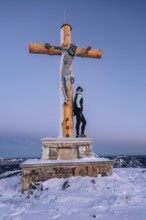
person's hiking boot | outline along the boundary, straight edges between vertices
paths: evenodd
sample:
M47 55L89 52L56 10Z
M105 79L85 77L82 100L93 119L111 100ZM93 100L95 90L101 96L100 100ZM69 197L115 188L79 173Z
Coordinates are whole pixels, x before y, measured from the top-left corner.
M81 136L82 138L87 136L85 134L81 134L80 138Z
M76 139L77 138L81 137L81 135L76 135Z

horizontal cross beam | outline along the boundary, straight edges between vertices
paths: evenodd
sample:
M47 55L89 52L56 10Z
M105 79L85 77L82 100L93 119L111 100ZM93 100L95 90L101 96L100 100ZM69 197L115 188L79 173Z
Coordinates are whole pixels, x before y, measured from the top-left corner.
M49 49L45 47L45 44L35 44L31 43L33 44L29 44L29 52L32 53L42 54L55 55L61 55L61 51L60 51L56 49L49 48ZM102 58L102 50L98 49L100 50L92 50L92 49L90 50L85 53L79 54L75 56L86 58L94 58L98 59ZM76 53L80 53L84 48L77 48Z

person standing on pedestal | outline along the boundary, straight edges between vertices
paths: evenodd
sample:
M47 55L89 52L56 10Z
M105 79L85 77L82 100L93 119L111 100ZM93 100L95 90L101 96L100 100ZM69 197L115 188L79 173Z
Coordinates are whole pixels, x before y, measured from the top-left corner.
M84 135L86 125L87 123L83 113L83 88L79 86L76 90L76 92L74 100L74 106L73 113L75 117L76 115L76 135L77 139L79 137L86 137L85 133ZM80 132L80 126L82 122L81 131L81 135Z

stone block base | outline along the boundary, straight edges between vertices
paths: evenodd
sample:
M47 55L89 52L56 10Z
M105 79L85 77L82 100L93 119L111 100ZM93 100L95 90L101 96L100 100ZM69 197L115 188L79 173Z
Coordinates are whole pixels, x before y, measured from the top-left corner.
M22 191L26 191L31 189L35 182L45 181L52 178L67 178L73 176L86 176L97 177L99 173L103 176L111 175L112 174L113 164L114 161L107 160L95 159L90 158L88 161L86 158L84 162L84 159L72 161L71 160L67 161L51 161L51 162L39 160L29 160L25 162L20 165L23 171L22 182Z
M88 157L92 157L92 139L88 138L51 138L47 137L41 139L42 143L42 159L45 160L71 160L83 158Z

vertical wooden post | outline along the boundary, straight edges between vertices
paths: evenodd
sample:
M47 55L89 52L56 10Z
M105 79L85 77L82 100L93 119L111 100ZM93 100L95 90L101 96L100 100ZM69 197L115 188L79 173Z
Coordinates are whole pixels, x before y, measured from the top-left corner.
M69 102L68 104L64 104L63 99L61 102L61 108L63 108L63 113L61 117L62 117L62 136L65 137L73 137L74 135L74 130L73 113L73 87L71 83L70 85L70 95ZM65 25L61 26L61 37L60 35L61 41L61 46L67 48L68 46L71 42L71 33L72 27L68 24L63 24ZM70 68L72 69L72 64ZM62 63L60 64L63 65ZM61 61L62 62L62 58Z

